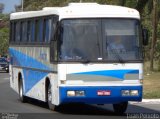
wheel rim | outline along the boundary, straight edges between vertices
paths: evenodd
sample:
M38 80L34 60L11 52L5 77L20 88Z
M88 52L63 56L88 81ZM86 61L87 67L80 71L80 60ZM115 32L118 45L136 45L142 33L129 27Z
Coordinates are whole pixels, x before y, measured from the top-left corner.
M48 101L51 102L52 98L51 86L49 84L48 91Z

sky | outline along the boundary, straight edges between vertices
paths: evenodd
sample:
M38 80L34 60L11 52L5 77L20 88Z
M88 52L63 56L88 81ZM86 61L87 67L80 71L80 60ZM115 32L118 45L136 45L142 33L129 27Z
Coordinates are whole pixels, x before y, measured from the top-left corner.
M20 5L21 4L21 0L0 0L0 3L3 3L5 6L3 13L10 13L15 11L15 7L14 9L15 5Z

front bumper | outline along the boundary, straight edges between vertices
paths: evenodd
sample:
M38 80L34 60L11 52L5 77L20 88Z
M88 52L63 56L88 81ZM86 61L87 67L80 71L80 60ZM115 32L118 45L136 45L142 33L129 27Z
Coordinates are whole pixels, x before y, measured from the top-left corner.
M111 104L123 102L130 101L141 101L142 99L142 86L75 86L69 87L71 86L67 86L63 87L60 87L60 103L79 103L96 104ZM122 96L121 93L122 90L138 90L139 92L140 93L136 96ZM83 91L81 90L85 91L85 96L76 96L68 97L67 95L67 91L71 91L69 90L80 91L78 90ZM109 90L111 91L111 95L107 96L98 96L97 93L98 90Z

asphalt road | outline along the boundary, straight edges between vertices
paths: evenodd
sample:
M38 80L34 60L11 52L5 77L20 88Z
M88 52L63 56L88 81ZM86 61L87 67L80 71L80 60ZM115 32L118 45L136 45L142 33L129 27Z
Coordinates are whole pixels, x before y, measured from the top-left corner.
M0 71L0 119L26 119L30 118L31 119L45 119L49 118L56 119L86 119L90 118L95 119L103 119L107 117L116 118L134 118L134 116L144 117L149 116L153 116L157 119L157 117L160 118L160 104L156 103L139 103L129 104L128 108L125 115L121 116L117 115L113 112L112 105L94 105L76 104L64 105L56 109L56 111L50 111L45 103L37 101L38 100L29 99L28 103L21 103L18 98L18 94L17 94L10 88L9 81L9 74L8 74L4 72ZM145 114L150 114L148 115L143 115Z

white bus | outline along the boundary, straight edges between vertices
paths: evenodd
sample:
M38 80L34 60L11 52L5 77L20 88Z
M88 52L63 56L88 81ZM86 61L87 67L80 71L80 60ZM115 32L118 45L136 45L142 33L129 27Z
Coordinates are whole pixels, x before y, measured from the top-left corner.
M10 85L19 95L22 102L25 102L28 97L43 101L48 103L50 109L54 110L57 105L68 103L106 104L113 104L114 111L118 113L124 113L127 108L128 101L142 101L143 64L143 45L147 45L147 31L141 29L140 18L139 12L137 10L125 7L109 5L102 5L95 3L71 3L67 6L63 7L47 7L39 11L32 11L13 13L10 16L10 42L9 49L11 61L10 64Z

